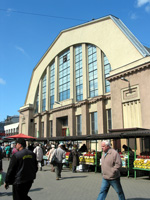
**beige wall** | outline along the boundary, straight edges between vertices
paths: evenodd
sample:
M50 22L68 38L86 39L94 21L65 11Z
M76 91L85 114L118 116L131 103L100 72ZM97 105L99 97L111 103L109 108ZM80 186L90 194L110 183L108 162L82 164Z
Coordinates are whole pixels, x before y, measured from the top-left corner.
M112 20L112 19L108 17L104 20L97 20L90 23L66 30L61 32L49 49L35 68L33 72L26 100L26 104L32 103L33 104L37 86L44 71L49 64L60 52L69 47L75 44L81 44L88 43L93 44L103 51L107 56L113 70L114 69L126 65L134 61L138 60L142 58L142 56L132 44L128 39L116 25Z
M53 136L60 136L62 132L62 123L57 119L66 116L68 117L68 126L71 136L76 135L76 116L80 114L82 115L82 135L86 135L91 134L91 121L90 117L92 112L97 112L98 116L98 133L107 133L107 121L106 110L111 108L112 114L112 129L132 128L137 126L143 128L150 128L149 118L150 120L150 96L149 92L150 80L150 56L144 57L131 42L128 37L124 34L110 16L102 19L96 20L61 32L37 65L33 71L24 106L20 108L20 121L19 132L23 131L29 135L33 135L34 131L34 123L37 123L37 132L41 132L41 123L44 122L44 137L48 137L50 132L50 120L53 120ZM55 101L58 101L58 63L59 54L68 47L70 50L70 99L62 101L60 105L54 103L54 109L49 110L49 67L52 61L55 61ZM89 98L88 73L87 60L87 44L92 44L96 46L97 51L98 97ZM82 44L83 74L83 101L79 102L76 102L75 96L75 75L73 51L76 44ZM109 77L111 92L106 94L104 90L105 85L104 80L104 72L102 55L104 51L111 65L112 70ZM41 111L42 83L41 78L46 69L47 74L46 103L46 111L42 113ZM34 112L34 106L37 89L39 86L39 113L35 115ZM127 78L128 82L121 80L121 76ZM130 105L129 109L122 107L125 105ZM135 116L134 121L131 123L128 122ZM98 149L100 149L100 140L99 142ZM25 119L21 118L25 115ZM34 122L30 121L34 118ZM140 141L138 141L138 145L140 145ZM135 101L139 102L137 105ZM94 149L94 142L92 146ZM134 101L135 105L132 106Z
M112 112L112 116L113 122L112 120L113 127L114 129L125 128L123 122L123 103L130 104L134 101L138 104L135 104L138 108L134 110L130 107L128 112L130 112L133 116L136 115L136 121L140 121L133 126L129 126L131 127L135 127L148 128L149 130L150 126L149 120L150 118L150 113L146 111L150 110L150 103L149 105L150 99L150 95L148 91L148 87L150 84L150 68L146 68L142 70L137 71L139 72L137 73L131 73L130 75L126 75L125 78L130 81L128 82L123 81L119 78L111 82L111 98ZM123 91L128 92L127 97L125 96L123 100ZM127 117L128 113L126 113ZM139 111L138 113L136 112Z

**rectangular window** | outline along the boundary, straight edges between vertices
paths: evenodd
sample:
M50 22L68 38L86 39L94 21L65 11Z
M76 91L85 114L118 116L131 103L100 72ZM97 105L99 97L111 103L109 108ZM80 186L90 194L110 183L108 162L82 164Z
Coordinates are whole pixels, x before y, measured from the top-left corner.
M82 46L80 45L78 46L76 46L75 49L75 70L76 86L76 101L80 101L83 100L83 79L82 64Z
M110 92L110 82L106 80L108 79L105 78L109 77L110 72L111 70L111 66L108 60L108 59L104 53L104 70L105 84L105 90L106 94L108 92Z
M37 137L37 123L35 123L34 126L34 137Z
M76 119L77 123L76 122L77 128L77 136L82 135L82 116L80 115L78 115Z
M98 134L98 130L97 117L97 112L93 112L92 114L91 112L91 124L92 134Z
M44 77L43 76L42 85L42 111L45 111L46 109L46 73Z
M53 121L51 119L50 124L50 137L53 137Z
M89 96L92 97L98 96L98 85L97 70L97 60L96 47L92 45L88 45L88 63L89 79Z
M39 87L38 90L35 104L35 113L38 113L39 101Z
M107 120L107 131L108 133L111 128L112 130L112 120L111 113L111 109L107 109L109 110L106 110Z
M54 102L54 98L55 86L55 64L53 63L50 67L50 109L53 109Z
M44 122L42 122L41 125L41 137L45 138L44 137Z
M70 98L70 52L69 50L63 54L59 57L59 101L62 101Z

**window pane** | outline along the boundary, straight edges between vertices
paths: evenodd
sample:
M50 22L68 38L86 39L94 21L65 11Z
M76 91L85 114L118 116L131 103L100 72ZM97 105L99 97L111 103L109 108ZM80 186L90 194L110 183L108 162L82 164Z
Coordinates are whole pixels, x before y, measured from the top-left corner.
M88 45L88 63L89 79L89 93L90 97L93 97L98 95L98 86L97 81L98 83L97 76L97 62L96 47L93 45Z
M70 85L70 52L69 50L67 51L61 55L60 54L59 61L59 101L62 101L66 99L70 98L70 90L68 90L68 89ZM63 62L62 60L63 57Z
M104 70L105 84L105 90L106 94L108 92L110 92L110 85L109 80L108 82L106 78L109 77L109 74L111 70L111 66L105 54L104 55L103 59L104 61Z
M50 109L53 109L54 102L54 98L55 86L55 64L53 63L50 67Z
M83 98L83 82L82 75L83 77L82 72L82 46L80 45L78 46L76 46L75 49L75 74L76 82L75 80L76 86L76 101L81 101Z

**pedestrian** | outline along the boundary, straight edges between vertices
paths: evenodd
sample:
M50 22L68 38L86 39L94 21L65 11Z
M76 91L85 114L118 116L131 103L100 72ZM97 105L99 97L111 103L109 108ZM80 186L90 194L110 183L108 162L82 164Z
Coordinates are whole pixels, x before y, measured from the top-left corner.
M101 160L101 167L103 178L102 180L100 192L98 197L97 200L105 200L106 197L109 189L111 185L114 188L118 195L119 199L120 200L125 200L124 192L123 191L120 181L120 169L122 165L121 160L119 153L115 150L111 148L111 145L109 140L103 140L101 144L101 145L103 152Z
M63 149L63 145L61 142L58 146L57 150L56 148L53 154L54 155L56 156L58 162L57 163L55 167L56 179L57 180L59 180L61 178L62 164L62 160L65 159L65 155L66 153Z
M7 189L8 189L9 185L13 185L13 200L31 200L31 199L28 195L28 193L31 187L33 182L36 177L37 167L36 155L32 152L27 149L26 148L26 141L22 138L18 138L16 142L16 147L18 151L14 154L13 154L9 164L9 166L6 174L4 187Z
M55 150L55 145L52 144L51 147L53 147L49 150L48 155L48 161L51 162L52 156ZM55 172L55 169L53 165L51 164L50 163L51 168L51 172Z
M7 159L8 157L8 161L9 160L11 152L11 148L9 144L7 144L5 148L6 156Z
M16 149L16 144L14 144L13 147L12 151L12 155L17 152L18 152L17 147Z
M69 158L73 158L71 159L72 161L71 160L72 163L72 172L75 173L76 173L76 168L79 164L79 154L77 150L77 146L75 143L73 146L73 149L70 153Z
M36 146L34 150L32 151L36 154L36 158L38 163L39 170L42 171L42 165L43 155L43 151L41 147L40 148L39 143L36 143Z

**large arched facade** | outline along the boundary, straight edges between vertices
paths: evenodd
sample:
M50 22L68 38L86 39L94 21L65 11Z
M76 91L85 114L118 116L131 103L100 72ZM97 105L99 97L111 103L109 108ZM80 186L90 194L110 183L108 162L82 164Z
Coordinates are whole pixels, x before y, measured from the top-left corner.
M142 105L141 98L145 101L144 96L146 91L143 85L143 81L149 81L149 70L150 56L149 52L134 36L120 20L113 16L109 16L65 30L61 32L34 69L32 75L24 106L20 108L20 131L37 137L46 138L70 134L70 136L106 133L111 129L131 128L136 127L145 128L149 128L148 121L144 122L146 117L143 111L150 107L148 103ZM121 78L127 77L130 84L120 79ZM145 71L147 78L143 80ZM133 117L135 112L137 117ZM150 98L148 94L147 98Z

